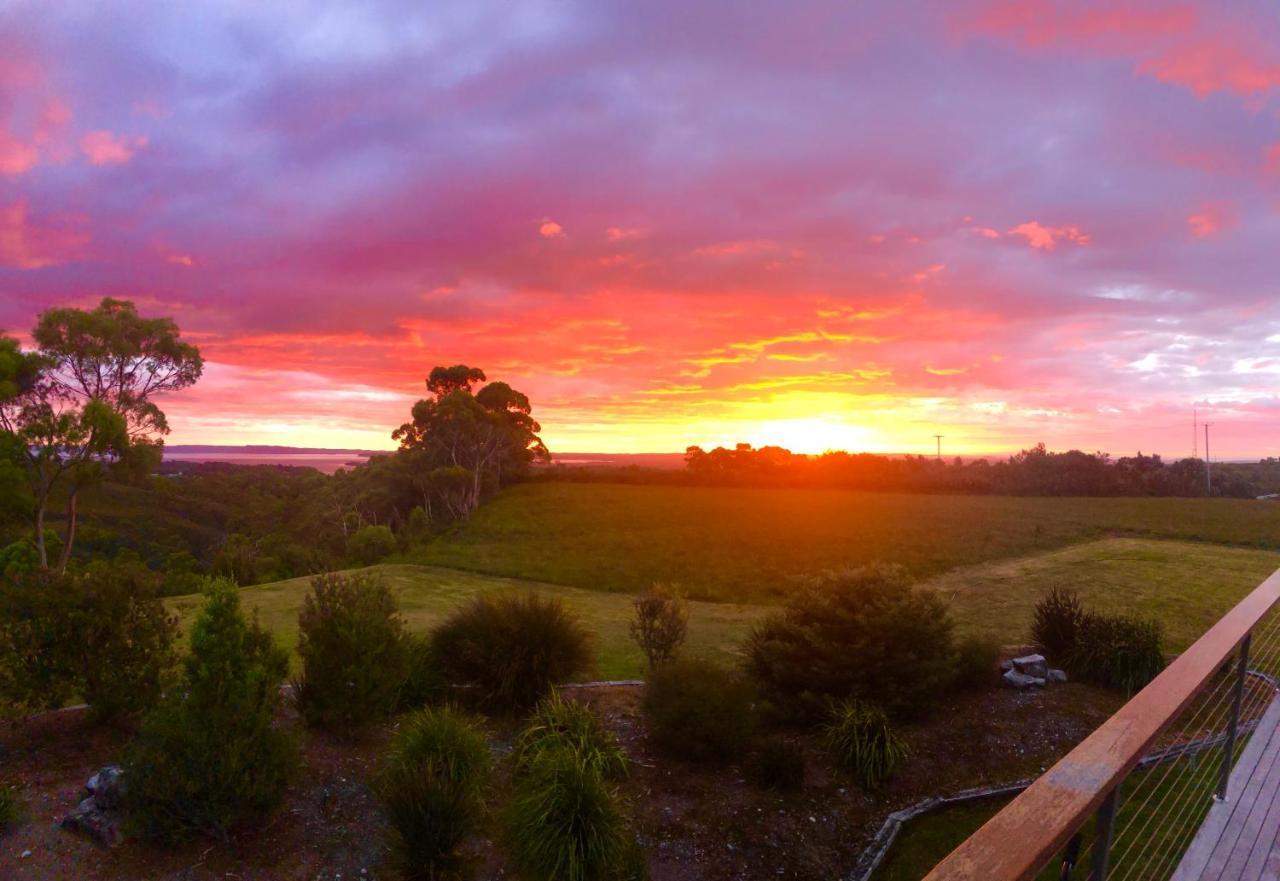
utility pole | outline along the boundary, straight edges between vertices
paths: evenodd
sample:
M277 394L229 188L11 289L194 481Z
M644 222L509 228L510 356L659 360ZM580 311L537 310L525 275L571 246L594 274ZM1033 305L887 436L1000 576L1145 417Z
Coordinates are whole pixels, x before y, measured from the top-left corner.
M942 460L941 453L941 440L943 439L944 435L937 434L935 438L937 442L937 460L940 464Z
M1209 432L1210 423L1204 423L1205 445L1206 481L1207 491L1207 495L1211 497L1212 492L1211 466Z

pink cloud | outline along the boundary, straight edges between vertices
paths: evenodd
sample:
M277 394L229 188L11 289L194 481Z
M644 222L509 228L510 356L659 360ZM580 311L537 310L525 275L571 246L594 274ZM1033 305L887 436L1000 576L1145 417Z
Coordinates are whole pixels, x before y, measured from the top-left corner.
M1194 237L1202 239L1209 238L1236 225L1238 218L1234 209L1229 203L1214 202L1205 204L1196 212L1187 217L1187 222Z
M1010 235L1017 235L1025 237L1032 248L1050 251L1055 250L1059 242L1065 241L1082 246L1089 244L1091 238L1076 226L1048 227L1042 225L1036 221L1032 220L1016 226L1008 231Z
M539 234L545 238L558 238L564 236L564 231L562 226L557 222L550 220L544 220L539 227Z
M86 134L79 140L81 149L92 165L110 165L125 164L131 161L138 150L146 146L149 140L143 136L134 137L116 136L105 130L96 130Z
M58 265L74 258L88 238L78 231L78 222L58 224L34 223L28 213L28 205L24 199L5 206L0 206L0 266L24 270L32 270Z

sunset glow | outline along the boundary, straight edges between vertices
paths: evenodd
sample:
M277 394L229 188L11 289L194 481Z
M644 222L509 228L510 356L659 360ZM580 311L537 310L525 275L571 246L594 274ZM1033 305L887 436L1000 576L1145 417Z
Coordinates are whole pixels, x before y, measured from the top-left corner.
M750 441L815 453L829 448L933 454L937 433L947 454L1006 451L1029 445L1190 455L1193 405L1217 424L1217 455L1280 455L1280 13L1274 3L1010 0L952 3L408 2L175 4L132 0L118 4L7 3L0 7L0 328L24 339L41 309L126 296L146 315L172 315L209 361L200 383L162 403L173 429L169 442L387 448L434 364L469 363L529 394L552 451L642 452Z

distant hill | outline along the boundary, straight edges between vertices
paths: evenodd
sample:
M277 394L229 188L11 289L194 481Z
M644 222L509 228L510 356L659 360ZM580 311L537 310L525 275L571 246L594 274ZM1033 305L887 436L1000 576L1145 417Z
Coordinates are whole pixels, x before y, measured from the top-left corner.
M384 450L366 450L342 448L329 448L297 447L278 445L165 445L165 452L179 455L196 454L218 454L235 453L257 455L348 455L369 456L390 451Z

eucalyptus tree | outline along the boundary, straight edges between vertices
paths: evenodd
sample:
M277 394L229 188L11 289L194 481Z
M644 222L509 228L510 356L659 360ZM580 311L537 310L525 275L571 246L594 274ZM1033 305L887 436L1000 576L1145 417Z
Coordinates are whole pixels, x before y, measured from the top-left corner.
M168 423L155 397L194 385L203 371L203 360L196 346L184 341L173 319L140 317L133 303L105 297L95 309L55 308L42 312L32 333L37 348L34 353L23 353L14 346L0 347L0 360L14 365L15 380L0 379L0 426L15 446L32 496L31 514L34 537L41 567L50 567L45 520L55 493L62 492L65 499L64 533L56 569L65 571L75 540L79 491L111 468L145 469L159 460Z

